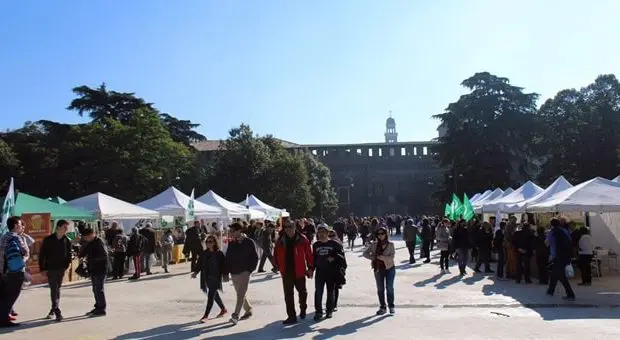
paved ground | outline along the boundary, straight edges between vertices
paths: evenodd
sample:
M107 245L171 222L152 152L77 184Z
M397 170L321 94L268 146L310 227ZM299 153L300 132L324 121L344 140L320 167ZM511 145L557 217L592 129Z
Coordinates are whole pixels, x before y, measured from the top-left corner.
M94 302L88 283L77 283L63 288L61 305L66 321L59 324L41 319L49 309L47 287L31 288L23 292L16 306L23 322L21 327L10 331L0 330L1 338L10 333L10 339L158 339L326 339L339 338L376 339L531 339L611 339L620 337L620 277L596 279L593 287L575 287L578 299L574 304L561 300L563 289L559 287L554 298L544 295L544 287L536 285L517 285L512 282L496 282L490 277L479 275L460 278L454 274L438 275L437 253L432 264L411 266L401 261L407 258L403 242L397 242L397 270L396 285L397 315L381 317L374 316L377 307L374 282L368 261L360 257L359 250L347 254L350 265L347 284L342 291L339 309L333 319L317 323L311 321L312 313L306 321L295 326L286 328L281 325L285 313L279 276L271 274L254 274L248 295L254 306L254 317L232 328L225 320L212 320L205 325L195 322L202 314L205 298L198 286L198 280L190 280L186 264L173 267L171 274L156 274L138 282L110 282L106 286L109 309L106 318L87 319L81 316L91 309ZM224 288L224 300L229 309L233 307L234 296L232 287L228 283ZM313 284L309 281L310 305L313 298ZM214 307L213 316L219 310Z

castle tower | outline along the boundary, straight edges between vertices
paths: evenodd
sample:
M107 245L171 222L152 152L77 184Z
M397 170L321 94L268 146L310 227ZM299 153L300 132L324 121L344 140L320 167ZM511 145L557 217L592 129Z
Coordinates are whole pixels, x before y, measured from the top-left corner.
M391 112L390 110L390 115L386 122L385 142L388 143L396 143L397 141L397 137L398 135L396 131L396 126L395 121L391 116Z

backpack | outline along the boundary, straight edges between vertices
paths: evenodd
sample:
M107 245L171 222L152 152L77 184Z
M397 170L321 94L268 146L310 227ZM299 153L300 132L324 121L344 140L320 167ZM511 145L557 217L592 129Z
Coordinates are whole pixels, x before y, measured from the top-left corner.
M127 244L125 238L122 234L120 234L115 236L113 243L113 248L114 252L119 253L125 253L127 250Z
M6 241L4 259L6 264L5 267L5 273L15 273L23 271L25 266L20 239L16 236L14 236L7 240Z

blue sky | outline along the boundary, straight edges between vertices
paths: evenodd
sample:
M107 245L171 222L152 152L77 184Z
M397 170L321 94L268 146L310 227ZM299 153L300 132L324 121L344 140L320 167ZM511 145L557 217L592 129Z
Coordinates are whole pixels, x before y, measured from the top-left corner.
M302 1L203 0L185 1L143 0L127 1L4 1L0 6L0 128L17 128L27 120L47 119L73 123L87 121L64 109L73 97L71 87L82 85L96 86L105 81L110 89L133 92L156 104L160 110L202 124L199 130L210 138L225 138L229 129L245 121L259 134L269 134L298 143L341 143L382 141L388 111L392 109L401 141L421 141L436 137L437 121L430 118L464 93L458 84L476 72L487 71L510 78L513 83L548 98L561 89L585 86L602 73L620 73L619 19L620 1L524 0L514 2L473 0L398 1L332 0Z

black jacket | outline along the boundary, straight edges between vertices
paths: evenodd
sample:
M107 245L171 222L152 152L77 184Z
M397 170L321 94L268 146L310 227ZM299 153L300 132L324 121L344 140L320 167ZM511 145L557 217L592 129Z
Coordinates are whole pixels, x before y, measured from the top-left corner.
M314 260L314 266L317 271L331 272L335 272L336 259L340 257L344 258L344 253L343 246L339 243L333 240L328 240L327 242L323 242L317 241L312 245ZM333 258L332 262L327 261L329 257Z
M203 251L201 240L201 232L200 227L191 227L186 230L186 235L184 247L183 252L187 257L191 252L197 254Z
M108 255L106 247L103 240L99 237L95 237L91 242L86 243L86 245L81 249L80 254L80 258L86 258L87 262L87 267L89 272L91 276L107 275L108 269Z
M224 254L219 250L215 252L207 250L204 250L199 256L198 262L199 264L196 268L196 273L200 271L200 288L206 293L210 289L222 289L222 277L228 275L226 267L226 259Z
M65 270L70 266L72 258L71 254L72 252L71 243L67 237L65 236L59 239L55 233L44 238L41 247L39 254L39 263L40 271L55 270Z
M138 233L132 233L127 244L127 250L126 252L127 256L135 256L141 254L144 250L145 245L146 241L145 237L141 235Z
M470 247L469 236L468 229L463 227L458 227L454 229L453 241L453 245L454 249L469 249Z
M145 238L145 243L143 251L150 254L155 253L156 244L155 233L151 228L144 228L140 230L140 234Z
M226 254L226 267L231 274L239 274L245 271L252 273L256 268L259 260L254 241L246 236L240 241L232 240L229 242Z
M525 253L524 255L528 256L532 256L533 254L535 239L536 237L533 231L529 230L520 230L515 233L513 239L513 246L517 249L524 249Z

